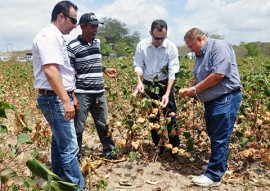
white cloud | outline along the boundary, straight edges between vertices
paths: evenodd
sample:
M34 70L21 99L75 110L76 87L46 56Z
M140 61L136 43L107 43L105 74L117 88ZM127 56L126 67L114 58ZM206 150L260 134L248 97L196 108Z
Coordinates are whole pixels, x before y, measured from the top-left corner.
M158 19L165 19L169 16L168 10L166 10L161 1L153 0L117 0L113 3L109 5L105 5L96 11L96 14L100 17L108 17L115 18L124 23L125 23L130 30L130 32L134 31L138 31L141 35L143 38L147 36L150 29L151 24L153 20Z
M225 36L225 40L226 40L233 44L237 44L241 41L247 42L260 41L270 41L269 35L270 27L270 2L266 0L256 1L232 0L228 1L216 0L206 0L202 1L198 0L188 0L185 6L186 12L175 19L175 23L181 23L182 26L175 29L180 33L182 44L183 42L182 38L187 30L193 27L198 27L208 32Z
M208 32L217 34L224 35L226 40L233 44L237 44L241 41L248 42L259 41L266 42L270 42L270 0L264 0L256 1L234 0L172 0L168 1L160 0L74 0L73 2L79 6L78 19L83 13L90 12L95 12L98 18L107 17L116 18L127 25L131 32L138 31L141 35L141 39L149 36L150 25L154 19L164 19L168 24L168 38L178 45L184 45L183 38L186 31L192 27L198 27ZM0 52L5 52L7 43L13 43L13 50L18 50L31 49L32 43L32 39L39 30L50 23L50 18L52 9L59 0L38 0L29 0L25 1L17 0L10 0L8 1L0 0L0 17L2 20L0 34ZM74 38L82 31L78 28L72 31L70 35L66 36L68 41Z

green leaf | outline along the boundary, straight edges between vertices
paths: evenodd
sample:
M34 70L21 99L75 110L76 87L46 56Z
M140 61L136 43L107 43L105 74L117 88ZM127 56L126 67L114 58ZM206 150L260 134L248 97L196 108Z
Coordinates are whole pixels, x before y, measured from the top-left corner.
M270 95L270 89L265 89L264 92L266 95L267 96L269 97Z
M22 133L17 136L17 141L21 143L33 143L31 139L28 134L24 133Z
M36 186L36 185L35 181L28 177L24 180L24 186L28 188Z
M193 147L194 143L192 139L188 139L186 143L187 149L188 152L193 150Z
M10 154L10 157L11 159L15 157L17 152L18 152L19 149L17 145L13 146L15 147L12 147Z
M239 138L243 137L243 133L237 130L236 132L235 132L237 137Z
M2 125L0 125L0 133L8 133L8 130L6 126Z
M180 79L184 77L184 73L181 71L177 73L175 73L175 79Z
M115 153L119 155L120 153L120 151L118 147L114 147L113 150Z
M30 127L26 126L23 128L23 132L25 133L28 132L32 132L32 129Z
M131 128L134 124L134 120L130 119L126 119L128 120L125 120L125 123Z
M75 189L79 189L80 187L80 186L69 182L57 181L52 181L50 184L53 190L58 191L74 191Z
M230 159L233 153L234 152L230 151L228 153L228 161Z
M132 152L129 153L129 160L132 162L136 160L137 154L137 153L132 151Z
M160 88L158 86L154 88L154 93L158 95L160 91Z
M6 114L4 109L0 108L0 118L7 118Z
M3 102L0 101L0 108L3 109L11 109L15 111L16 108L13 106L7 103Z
M184 132L183 134L186 139L189 139L191 136L192 135L188 132Z
M195 162L195 158L191 157L188 159L192 162Z
M18 191L19 190L17 185L13 185L7 190L10 191Z
M1 89L0 90L0 94L5 94L5 91Z
M34 158L38 160L40 157L41 155L38 151L34 151L31 153L33 157Z
M153 84L158 81L158 75L156 75L153 79L153 83L152 81Z
M13 178L17 176L17 173L11 168L6 168L8 169L4 169L4 170L0 172L0 178L2 183L5 183L8 179Z
M37 160L33 159L34 160L28 160L26 163L27 167L31 170L32 173L39 177L45 179L43 180L48 180L48 176L54 177L53 178L58 180L62 180L61 178L49 170L44 164Z
M19 98L19 100L25 104L29 103L28 102L25 98Z
M121 64L121 69L123 69L127 68L127 65L123 64Z
M168 74L168 66L165 66L161 68L161 72L165 74Z
M0 101L0 117L3 118L7 118L5 111L6 109L10 109L14 110L17 109L13 106L7 103L3 102Z
M249 140L250 139L243 137L243 139L242 137L240 141L240 145L242 148L246 148L244 147L248 144Z

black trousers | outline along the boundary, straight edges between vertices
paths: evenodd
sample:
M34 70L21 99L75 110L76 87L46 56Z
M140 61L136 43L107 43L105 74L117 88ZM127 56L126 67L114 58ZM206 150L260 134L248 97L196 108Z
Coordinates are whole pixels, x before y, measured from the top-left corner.
M154 83L144 80L143 83L145 86L145 93L152 99L158 100L161 101L163 96L166 92L167 88L168 80L158 81L160 82L154 82ZM171 116L171 121L167 126L168 135L169 139L169 143L173 145L173 147L178 147L180 143L179 137L178 135L172 136L171 134L171 130L173 129L177 129L176 126L176 118L174 115L172 118ZM174 95L174 91L172 88L172 90L169 97L169 102L166 108L163 109L163 114L165 118L172 112L176 113L176 105ZM157 146L160 140L160 136L157 131L153 129L151 132L152 139L155 145ZM155 93L150 90L157 87L159 88L158 94ZM155 122L159 121L159 115L151 122ZM164 148L166 147L162 146L160 151L162 152L166 149Z

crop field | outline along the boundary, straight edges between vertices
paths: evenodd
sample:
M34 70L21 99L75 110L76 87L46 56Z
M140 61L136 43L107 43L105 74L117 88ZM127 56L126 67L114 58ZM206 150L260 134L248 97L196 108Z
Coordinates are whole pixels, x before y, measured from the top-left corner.
M150 131L153 127L158 130L162 138L160 145L164 144L167 148L171 148L171 144L167 144L166 127L170 118L162 114L160 105L154 100L149 99L148 95L131 96L136 83L136 76L134 72L132 56L121 59L103 59L103 66L115 68L119 74L115 80L105 77L105 86L110 118L108 122L110 129L116 144L115 152L125 156L124 160L117 163L110 163L102 158L100 148L100 143L96 134L92 119L89 115L86 125L84 143L93 150L86 148L81 165L87 185L93 190L115 190L119 189L142 190L200 190L195 186L190 184L185 177L200 173L201 166L206 163L210 153L210 141L205 130L205 125L203 113L203 104L195 98L180 98L176 93L177 110L177 125L172 133L179 135L181 142L180 148L173 148L173 152L177 153L184 158L185 164L176 164L168 159L158 159L157 154L158 150L151 141ZM51 133L50 128L38 107L36 101L37 92L32 85L34 80L31 62L20 63L10 62L0 62L0 165L1 191L14 190L48 190L53 185L52 174L48 180L43 180L41 174L45 172L50 175L50 149ZM269 190L270 184L270 57L253 57L237 58L243 87L243 98L229 149L229 172L224 176L220 190ZM171 170L180 175L177 185L169 182L159 184L158 180L165 181L154 173L148 176L153 176L149 182L136 185L136 176L130 179L121 175L121 170L125 170L127 166L137 166L137 173L141 170L157 163L163 165L164 175ZM191 71L194 60L180 59L181 71L177 75L176 92L182 87L186 86L191 82L193 75ZM132 184L120 187L116 185L123 178L127 179ZM161 114L161 120L155 123L151 123L151 118ZM34 169L30 167L33 163L37 164ZM160 90L152 89L153 93ZM92 149L97 146L97 151ZM159 105L155 109L154 105Z

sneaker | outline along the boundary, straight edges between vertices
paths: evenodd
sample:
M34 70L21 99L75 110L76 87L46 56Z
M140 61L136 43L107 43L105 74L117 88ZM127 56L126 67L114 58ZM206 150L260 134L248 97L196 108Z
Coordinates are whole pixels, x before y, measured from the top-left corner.
M192 182L197 185L199 186L208 187L218 186L222 183L219 181L220 182L215 182L213 181L203 174L199 176L195 176L192 178Z
M209 165L202 165L201 169L205 172L207 170L208 166ZM227 174L228 173L228 169L227 169L224 174Z
M208 167L208 165L202 165L201 169L204 171L206 171Z

